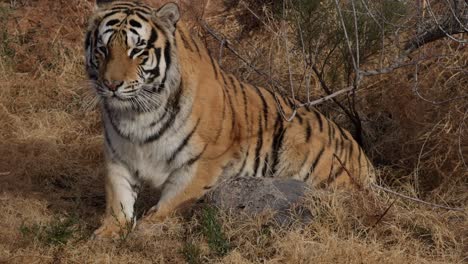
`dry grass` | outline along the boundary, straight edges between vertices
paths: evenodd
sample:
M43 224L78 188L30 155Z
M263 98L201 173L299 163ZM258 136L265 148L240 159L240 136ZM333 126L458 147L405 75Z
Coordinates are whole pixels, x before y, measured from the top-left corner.
M271 222L268 214L254 219L230 215L207 208L196 208L185 218L172 218L155 226L151 233L128 238L114 243L105 243L87 240L98 224L104 207L102 171L102 138L98 111L84 111L83 106L87 100L82 50L83 27L92 5L83 0L65 1L16 1L16 7L12 8L9 1L0 1L0 137L0 263L153 263L157 262L224 263L395 263L464 263L468 260L467 176L461 157L466 154L466 128L461 127L466 117L466 103L458 101L436 106L415 98L404 70L368 81L360 98L374 161L380 165L383 181L399 191L435 202L464 208L465 213L435 209L380 193L344 193L337 191L322 191L311 193L305 203L314 215L312 223L280 227ZM452 74L448 67L467 60L466 52L461 52L457 62L445 61L424 66L420 86L424 94L444 99L466 89L466 77ZM253 81L256 77L232 57L226 57L222 65L233 65L238 75ZM246 33L250 44L265 42L265 36ZM268 64L259 60L268 49L259 49L249 57L258 60L259 66ZM457 47L446 45L432 48L451 52ZM218 30L231 34L236 29L223 27L219 24Z

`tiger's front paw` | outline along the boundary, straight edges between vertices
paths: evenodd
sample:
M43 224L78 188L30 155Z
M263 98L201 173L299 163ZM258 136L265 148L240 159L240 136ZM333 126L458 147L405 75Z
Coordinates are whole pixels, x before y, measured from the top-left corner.
M129 223L119 223L115 220L111 221L107 221L105 220L101 226L96 230L94 232L91 238L95 240L114 240L125 239L132 230L133 228L131 224Z

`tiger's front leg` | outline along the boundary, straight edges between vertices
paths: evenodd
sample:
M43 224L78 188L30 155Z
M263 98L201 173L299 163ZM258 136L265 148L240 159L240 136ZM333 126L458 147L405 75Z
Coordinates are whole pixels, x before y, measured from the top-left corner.
M106 212L101 226L93 233L93 238L102 239L118 239L130 231L133 227L134 204L137 197L137 193L134 187L137 183L127 168L121 164L110 162L107 165L107 171L105 187L106 191Z
M209 164L200 162L196 168L182 168L177 171L173 172L163 186L160 200L157 205L150 209L148 213L143 220L143 222L153 222L160 221L169 216L177 210L193 203L203 196L215 183L217 178L221 172L221 168L212 164Z

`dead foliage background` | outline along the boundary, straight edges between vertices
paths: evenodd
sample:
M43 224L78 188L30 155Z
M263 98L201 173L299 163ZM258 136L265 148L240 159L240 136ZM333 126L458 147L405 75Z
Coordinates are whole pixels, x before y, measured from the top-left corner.
M40 0L0 0L0 212L0 263L152 263L156 262L289 263L412 263L465 263L468 257L467 180L467 88L466 11L465 1L286 1L181 1L185 16L226 70L234 73L241 79L290 94L307 102L347 89L344 93L316 106L332 119L351 130L362 141L379 172L379 184L408 196L463 210L459 211L439 209L383 192L350 194L337 191L314 191L305 202L315 218L311 224L280 227L271 222L268 214L251 220L202 206L196 207L189 216L172 218L155 226L153 233L138 237L130 236L111 244L88 240L104 209L101 127L97 110L87 108L89 88L84 74L82 42L87 18L94 8L91 1ZM164 1L153 1L156 6Z

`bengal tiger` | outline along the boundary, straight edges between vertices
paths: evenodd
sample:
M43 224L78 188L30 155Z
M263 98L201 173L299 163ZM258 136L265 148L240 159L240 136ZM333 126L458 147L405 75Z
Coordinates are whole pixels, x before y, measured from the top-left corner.
M349 133L313 109L299 108L292 121L286 121L282 115L292 115L295 101L278 93L243 82L223 70L210 54L202 42L191 34L181 21L178 5L170 3L156 9L142 3L117 1L101 5L90 20L85 42L86 58L86 69L100 100L104 132L107 174L105 186L106 192L106 211L102 226L94 232L95 238L117 238L125 225L134 220L134 206L141 183L146 182L160 190L160 199L145 217L152 221L164 218L179 208L198 199L215 186L220 178L245 176L260 177L293 178L307 182L312 186L351 186L357 184L363 185L371 179L372 165L361 148Z

